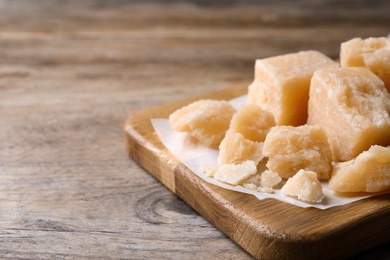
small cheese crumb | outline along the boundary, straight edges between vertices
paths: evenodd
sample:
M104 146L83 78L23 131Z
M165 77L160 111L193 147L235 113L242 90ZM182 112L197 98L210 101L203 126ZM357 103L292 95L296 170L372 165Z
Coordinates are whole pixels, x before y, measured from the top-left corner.
M258 187L258 189L256 189L260 192L267 193L274 193L274 190L272 188L268 187Z
M252 183L245 183L242 185L246 188L253 190L257 190L258 188L258 186Z
M267 170L263 172L260 177L260 183L262 187L265 187L272 188L276 185L280 183L282 179L279 175L278 173Z
M253 175L252 175L245 180L242 184L247 183L251 183L257 186L260 186L260 184L259 180L260 174L255 174ZM257 167L257 171L258 173L258 169Z
M242 184L242 186L251 190L260 192L265 193L274 193L274 190L270 187L264 187L258 186L255 184L250 182L246 182Z
M201 163L199 167L200 170L208 177L213 177L217 170L215 167L211 166Z
M257 168L255 162L251 161L252 160L248 160L240 164L225 164L221 165L214 175L214 178L219 181L234 185L237 185L257 172Z
M277 173L269 171L265 171L262 173L253 175L246 179L242 184L242 186L255 191L266 193L274 193L274 191L272 187L279 183L282 179Z
M286 184L282 187L281 191L284 195L296 197L300 200L308 202L313 202L320 203L324 197L321 184L318 180L316 172L310 171L306 171L301 169L292 177L287 180Z

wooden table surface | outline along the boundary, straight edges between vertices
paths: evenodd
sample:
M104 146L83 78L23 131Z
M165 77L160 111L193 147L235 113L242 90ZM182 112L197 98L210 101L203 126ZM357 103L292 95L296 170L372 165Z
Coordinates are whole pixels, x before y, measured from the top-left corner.
M0 259L52 259L56 258L77 259L194 259L251 259L249 255L161 184L128 157L125 150L122 127L125 119L134 112L153 106L252 81L254 59L280 54L310 49L318 50L337 59L340 43L354 37L387 36L390 31L390 1L260 1L208 1L202 0L184 1L164 0L144 1L106 0L67 0L0 0ZM389 243L356 257L361 259L390 257Z

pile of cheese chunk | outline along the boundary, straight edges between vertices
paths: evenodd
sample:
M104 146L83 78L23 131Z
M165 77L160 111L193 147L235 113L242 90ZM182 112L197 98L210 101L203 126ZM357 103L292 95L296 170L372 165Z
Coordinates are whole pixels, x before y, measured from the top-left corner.
M282 194L308 202L320 202L324 198L321 181L329 181L329 189L338 192L376 192L390 189L390 39L384 38L356 38L341 44L339 63L317 51L306 51L256 60L254 82L248 87L247 102L237 110L226 101L214 100L199 100L172 113L169 118L171 126L175 131L186 132L203 144L219 149L218 168L200 164L201 170L208 176L232 185L240 185L262 192L273 192L273 188L281 188Z

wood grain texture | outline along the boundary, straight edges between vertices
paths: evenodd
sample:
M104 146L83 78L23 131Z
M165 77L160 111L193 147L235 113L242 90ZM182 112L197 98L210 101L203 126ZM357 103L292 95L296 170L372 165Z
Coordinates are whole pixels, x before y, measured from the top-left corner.
M249 255L128 157L124 147L123 122L130 115L151 107L248 82L253 78L254 59L305 49L318 49L333 58L337 57L340 42L358 36L383 36L389 33L389 1L357 1L351 6L349 1L258 1L184 1L162 0L149 1L101 0L0 0L0 259L53 259L57 258L80 259L191 259L195 256L206 259L250 259ZM359 257L389 256L388 244Z
M230 191L207 183L195 175L162 145L150 122L151 118L165 118L179 107L203 98L228 100L243 94L247 89L248 84L243 86L231 88L180 102L176 102L153 108L136 114L128 118L125 125L128 152L130 156L175 193L255 257L261 259L290 259L292 255L298 259L322 259L347 258L363 252L375 246L390 241L390 194L375 197L349 204L325 210L310 208L301 208L271 199L260 201L253 196Z

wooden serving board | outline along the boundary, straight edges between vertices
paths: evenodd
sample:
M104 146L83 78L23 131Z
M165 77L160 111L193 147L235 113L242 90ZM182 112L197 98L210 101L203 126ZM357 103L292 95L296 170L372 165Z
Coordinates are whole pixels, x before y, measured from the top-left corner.
M193 173L184 165L161 143L150 122L150 118L166 118L175 110L193 101L204 98L228 100L246 93L248 86L238 86L228 89L148 109L137 113L129 117L125 123L125 137L128 154L151 174L243 248L255 257L263 259L320 259L343 258L358 254L390 240L390 194L373 197L342 206L321 210L314 208L302 208L272 199L258 200L254 196L227 190L205 182Z

